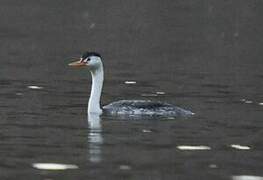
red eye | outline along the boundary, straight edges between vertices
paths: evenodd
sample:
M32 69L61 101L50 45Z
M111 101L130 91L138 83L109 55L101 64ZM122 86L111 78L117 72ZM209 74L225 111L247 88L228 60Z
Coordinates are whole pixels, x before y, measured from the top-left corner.
M90 58L83 59L82 57L81 62L87 63L86 62L90 60Z

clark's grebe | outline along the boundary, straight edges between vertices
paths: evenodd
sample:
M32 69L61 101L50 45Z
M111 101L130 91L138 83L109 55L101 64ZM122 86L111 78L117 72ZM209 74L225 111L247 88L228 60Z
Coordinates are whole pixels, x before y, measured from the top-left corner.
M103 84L104 76L103 65L100 54L93 52L86 52L81 56L80 60L70 63L69 66L76 67L87 67L91 73L92 77L92 85L91 92L88 105L88 113L102 114L102 112L108 113L114 115L148 115L155 116L153 115L162 116L187 116L195 114L190 111L181 108L167 103L157 102L152 101L148 100L122 100L111 103L105 106L101 109L100 105L100 101Z

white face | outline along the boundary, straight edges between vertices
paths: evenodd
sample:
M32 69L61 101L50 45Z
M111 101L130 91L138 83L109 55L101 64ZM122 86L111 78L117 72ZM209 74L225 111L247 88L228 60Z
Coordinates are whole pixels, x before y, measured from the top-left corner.
M88 57L86 59L82 60L81 61L87 64L85 65L87 66L91 69L99 69L97 68L101 67L102 63L101 58L97 56L90 56Z

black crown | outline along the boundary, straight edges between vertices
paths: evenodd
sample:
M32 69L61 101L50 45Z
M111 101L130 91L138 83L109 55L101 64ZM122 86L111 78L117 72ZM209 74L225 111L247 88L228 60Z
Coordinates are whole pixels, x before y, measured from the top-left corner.
M101 55L98 53L94 52L90 52L86 51L88 52L83 53L81 57L83 59L85 59L91 56L97 56L101 58Z

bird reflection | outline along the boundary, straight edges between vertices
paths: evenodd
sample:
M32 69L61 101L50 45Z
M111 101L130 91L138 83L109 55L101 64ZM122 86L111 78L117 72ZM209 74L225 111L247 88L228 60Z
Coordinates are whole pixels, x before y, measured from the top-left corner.
M97 114L88 113L88 117L89 131L88 135L89 153L89 161L92 162L97 163L101 161L101 146L103 143L103 138L101 134L102 130L101 125L101 119L99 115Z

